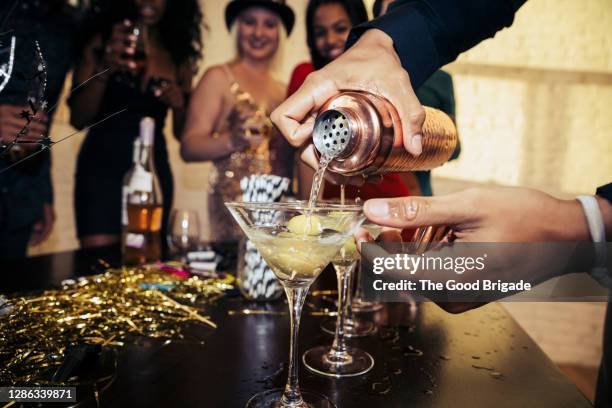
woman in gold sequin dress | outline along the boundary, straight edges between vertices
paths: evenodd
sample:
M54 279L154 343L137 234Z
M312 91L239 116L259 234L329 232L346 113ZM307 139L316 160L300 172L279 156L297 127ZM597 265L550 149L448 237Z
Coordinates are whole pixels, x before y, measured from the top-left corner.
M294 21L293 11L281 0L232 0L225 10L227 29L236 33L237 57L225 64L211 67L202 76L190 103L186 125L181 142L181 157L187 161L212 161L214 165L210 179L208 207L211 240L218 242L237 241L241 236L223 203L241 199L240 180L252 174L273 174L290 178L293 166L293 150L284 138L276 132L269 119L269 113L284 100L287 87L272 77L272 67L278 52L283 29L290 34Z

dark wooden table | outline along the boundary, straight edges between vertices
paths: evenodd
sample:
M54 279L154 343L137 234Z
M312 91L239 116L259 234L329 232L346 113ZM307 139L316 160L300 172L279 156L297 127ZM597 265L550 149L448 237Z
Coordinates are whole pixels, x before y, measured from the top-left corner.
M496 303L461 315L449 315L430 303L423 303L414 310L403 304L391 304L372 316L363 316L375 320L379 326L378 334L350 342L371 353L376 361L372 372L359 378L335 380L312 375L301 365L300 374L301 386L328 395L340 408L409 407L583 407L591 406L578 390L555 366L510 316ZM288 352L289 316L254 315L228 315L228 310L257 307L236 297L227 297L206 311L219 326L217 330L202 328L198 335L202 342L163 343L157 342L127 345L118 352L115 381L101 396L101 407L199 407L242 408L251 396L260 391L285 385ZM67 278L94 273L97 258L118 261L118 248L106 248L93 252L69 252L0 264L2 275L0 292L29 291L55 285ZM322 332L319 326L323 318L309 316L305 307L300 334L300 353L313 346L331 343L332 338ZM317 285L334 285L334 275L325 272ZM286 305L281 301L261 307L285 312Z

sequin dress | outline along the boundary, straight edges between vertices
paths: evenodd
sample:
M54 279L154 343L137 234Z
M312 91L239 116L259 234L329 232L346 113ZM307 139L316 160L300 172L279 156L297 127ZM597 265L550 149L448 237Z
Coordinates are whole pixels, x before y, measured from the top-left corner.
M259 144L237 152L213 162L214 166L209 181L210 189L208 199L208 208L211 240L215 242L227 242L238 241L243 235L225 207L224 201L242 201L242 192L240 186L240 179L255 174L275 174L283 176L289 176L278 165L277 156L283 160L289 159L278 154L278 143L280 138L272 124L265 108L257 104L249 93L242 90L228 66L223 66L231 82L230 89L234 99L234 104L228 116L225 128L229 127L232 122L246 116L244 138L252 137L249 128L258 129L263 138Z

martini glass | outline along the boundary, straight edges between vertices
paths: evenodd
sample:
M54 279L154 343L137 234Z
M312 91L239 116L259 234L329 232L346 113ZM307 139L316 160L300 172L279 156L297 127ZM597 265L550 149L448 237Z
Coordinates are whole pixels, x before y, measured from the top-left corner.
M345 337L350 338L356 338L365 337L373 334L378 330L373 322L362 319L354 315L354 312L364 312L367 310L355 309L355 303L358 302L365 304L369 311L376 311L383 307L381 302L369 302L356 297L362 293L361 284L361 279L354 273L350 273L348 277L349 280L348 287L353 288L353 281L357 279L357 290L354 298L350 290L348 291L347 300L347 309L343 332ZM337 319L327 319L322 322L321 328L324 332L334 335L336 331ZM381 226L368 223L361 226L368 231L374 240L381 234ZM356 269L361 272L361 264L358 259L354 262L358 262L359 268Z
M229 210L242 229L258 250L283 287L288 299L291 327L288 378L285 388L265 391L252 397L247 404L246 408L333 408L334 404L326 397L320 394L300 389L298 379L298 332L302 307L307 293L312 283L340 250L348 237L354 233L364 219L361 206L340 206L328 204L309 206L303 202L290 202L288 203L225 203Z
M310 371L320 375L339 378L356 376L364 374L371 370L374 364L372 356L363 350L348 346L345 338L346 318L348 310L348 297L350 290L351 276L355 268L359 256L357 250L354 237L349 237L342 248L331 262L336 272L338 281L338 310L336 322L334 339L331 346L318 346L305 352L302 358L305 365Z
M358 269L360 273L354 274L356 282L356 289L351 304L351 313L363 313L374 312L382 309L383 305L381 302L376 302L368 301L363 298L363 286L361 276L363 272L360 264ZM382 229L377 225L368 223L361 226L368 231L374 240L376 240L380 234Z

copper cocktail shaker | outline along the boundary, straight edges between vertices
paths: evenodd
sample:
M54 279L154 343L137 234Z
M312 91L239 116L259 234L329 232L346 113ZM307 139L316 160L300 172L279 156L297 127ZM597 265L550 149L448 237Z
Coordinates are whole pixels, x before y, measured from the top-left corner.
M394 140L402 140L402 130L399 116L394 106L384 98L367 92L345 91L333 97L324 104L320 110L314 126L313 141L318 155L334 158L329 164L327 170L336 173L349 176L379 174L420 170L427 170L440 166L450 159L458 140L456 127L450 117L436 109L425 107L426 117L422 134L422 153L418 156L414 156L405 150L403 146L393 147Z

